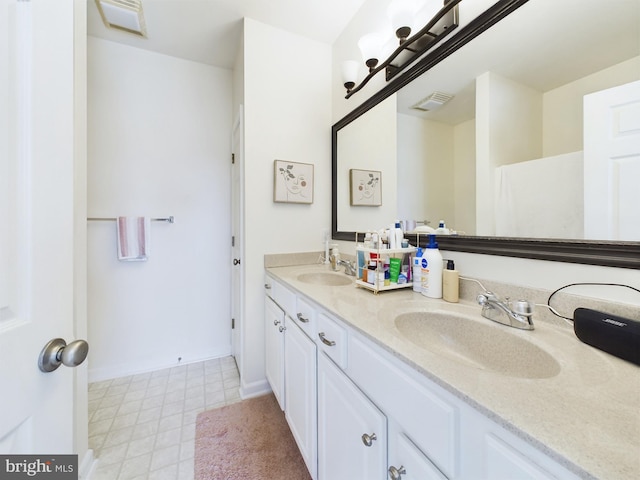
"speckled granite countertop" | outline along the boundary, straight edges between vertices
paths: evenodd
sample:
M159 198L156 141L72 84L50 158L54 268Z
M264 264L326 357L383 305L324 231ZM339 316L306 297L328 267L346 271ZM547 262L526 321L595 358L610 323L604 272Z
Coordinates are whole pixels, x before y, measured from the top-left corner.
M298 274L329 271L326 264L267 268L269 274L316 303L418 371L508 430L522 438L582 478L596 478L604 480L640 479L640 368L582 343L575 336L571 327L534 319L535 331L524 331L511 328L486 320L490 327L521 337L535 344L553 356L560 365L560 374L547 378L522 378L501 374L471 366L434 353L407 340L393 322L397 314L410 311L457 311L483 319L478 305L467 303L452 304L424 297L408 288L374 295L370 291L350 285L332 287L305 283L297 280ZM513 362L526 362L531 360L523 356Z

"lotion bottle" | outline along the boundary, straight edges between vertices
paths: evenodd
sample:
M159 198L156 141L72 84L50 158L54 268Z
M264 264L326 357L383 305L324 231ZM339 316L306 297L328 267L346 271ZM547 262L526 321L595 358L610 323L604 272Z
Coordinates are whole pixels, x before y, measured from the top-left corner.
M428 243L423 253L421 260L422 289L421 293L430 298L442 298L443 259L438 247L435 234L430 234Z
M443 273L443 299L448 302L457 303L459 300L459 274L455 267L453 260L447 260L447 266Z
M413 256L412 271L413 291L418 292L422 292L421 268L422 250L419 246L414 257Z

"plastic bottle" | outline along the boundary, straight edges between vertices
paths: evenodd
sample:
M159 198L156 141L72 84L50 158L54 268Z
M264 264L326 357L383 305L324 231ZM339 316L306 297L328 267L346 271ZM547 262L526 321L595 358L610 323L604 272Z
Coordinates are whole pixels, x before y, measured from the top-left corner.
M443 272L443 299L449 302L456 303L459 301L459 274L455 267L453 260L447 260L447 264L446 268Z
M447 228L445 223L444 220L440 220L438 228L435 231L436 234L444 235L445 234L450 234L450 230Z
M396 247L394 247L398 249L402 248L402 241L404 238L404 233L401 227L400 221L396 219L394 231L395 237L395 243Z
M438 247L435 235L431 234L429 236L429 242L424 251L420 263L421 267L422 285L421 293L430 298L442 298L443 259Z
M421 258L423 253L421 248L418 246L415 257L413 258L412 269L412 273L413 291L418 292L422 292L421 275Z
M339 270L340 264L339 266L340 260L340 255L337 244L333 244L331 251L330 257L330 261L332 269L335 271Z

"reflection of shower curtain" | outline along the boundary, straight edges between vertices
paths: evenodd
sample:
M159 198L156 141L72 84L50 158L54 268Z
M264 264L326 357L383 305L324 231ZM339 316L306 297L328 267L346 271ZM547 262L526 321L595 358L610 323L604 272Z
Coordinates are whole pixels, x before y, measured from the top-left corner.
M584 238L583 173L583 152L582 151L502 166L496 169L495 190L496 235L501 236L534 237L539 238Z

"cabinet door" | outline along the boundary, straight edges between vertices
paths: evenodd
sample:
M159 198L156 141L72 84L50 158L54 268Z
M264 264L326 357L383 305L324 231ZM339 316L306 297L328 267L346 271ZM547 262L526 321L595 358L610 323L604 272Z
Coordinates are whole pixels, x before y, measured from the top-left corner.
M389 445L389 465L388 469L389 479L394 480L446 480L446 478L424 454L424 453L417 448L414 443L403 434L398 432L390 438Z
M295 323L289 320L287 324L285 347L285 416L307 466L313 479L317 478L317 408L316 385L316 345Z
M318 472L320 480L382 480L386 478L387 428L386 418L370 400L366 397L326 355L321 353L318 357Z
M285 316L282 310L269 298L265 297L265 369L266 377L282 410L285 408L284 388L285 384L284 371L284 338Z

